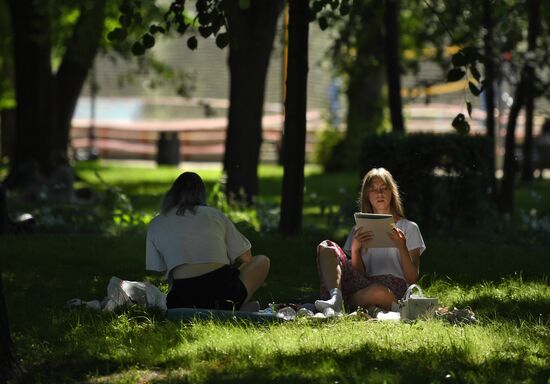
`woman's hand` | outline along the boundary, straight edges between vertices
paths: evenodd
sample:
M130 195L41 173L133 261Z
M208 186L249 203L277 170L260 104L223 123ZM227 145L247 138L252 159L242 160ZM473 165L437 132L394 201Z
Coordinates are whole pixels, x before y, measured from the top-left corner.
M405 249L406 250L407 249L406 244L406 239L405 235L399 228L395 227L394 227L391 232L387 232L388 236L399 250Z
M365 244L365 243L373 238L373 232L368 230L364 230L360 227L355 227L353 232L352 251L360 251L361 249Z
M363 247L365 242L373 238L373 234L372 231L364 231L359 227L355 227L353 232L352 245L352 266L358 273L362 274L366 271L361 257L361 251Z

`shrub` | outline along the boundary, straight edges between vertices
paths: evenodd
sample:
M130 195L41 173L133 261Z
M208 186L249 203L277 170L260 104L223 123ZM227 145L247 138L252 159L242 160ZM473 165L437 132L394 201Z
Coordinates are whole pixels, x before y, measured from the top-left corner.
M340 158L339 156L335 156L335 148L341 146L343 142L344 136L343 132L333 127L329 126L318 133L313 155L313 161L323 166L326 171L338 170L342 169L342 164L336 164L335 159Z
M478 223L483 215L490 210L490 179L489 169L491 148L490 141L485 136L466 136L455 134L442 134L422 133L406 135L390 133L391 134L371 135L367 136L362 143L359 159L359 168L362 176L369 170L376 167L384 167L390 171L399 184L408 216L422 223L423 227L432 228L460 224Z

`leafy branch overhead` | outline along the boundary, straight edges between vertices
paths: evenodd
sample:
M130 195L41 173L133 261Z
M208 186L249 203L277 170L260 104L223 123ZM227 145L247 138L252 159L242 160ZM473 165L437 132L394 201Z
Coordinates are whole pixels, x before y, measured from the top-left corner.
M485 80L481 79L481 75L478 69L478 62L482 65L484 61L484 57L478 52L477 48L471 46L462 48L451 57L452 68L447 73L447 81L452 82L461 81L466 75L468 80L468 87L471 94L478 97L484 89L486 84ZM460 113L453 120L452 125L460 134L467 134L470 130L470 126L468 122L465 118L464 114ZM472 108L471 102L467 100L466 103L469 117L471 118Z
M197 0L195 4L194 17L187 6L185 0L176 0L171 3L160 22L145 25L141 14L142 0L124 0L120 7L119 26L109 32L107 37L111 41L123 41L128 38L130 29L136 29L145 31L138 40L132 44L132 53L137 56L145 54L146 50L153 48L156 42L155 35L160 34L166 34L174 30L181 35L189 31L193 35L187 38L187 45L189 49L194 50L198 48L198 34L204 39L214 37L216 45L221 49L225 48L230 42L230 33L226 18L226 5L231 1L238 1L240 9L246 12L252 5L252 0ZM321 30L328 28L331 19L337 17L337 10L341 16L349 14L351 7L350 0L312 0L310 11L310 21L317 21Z

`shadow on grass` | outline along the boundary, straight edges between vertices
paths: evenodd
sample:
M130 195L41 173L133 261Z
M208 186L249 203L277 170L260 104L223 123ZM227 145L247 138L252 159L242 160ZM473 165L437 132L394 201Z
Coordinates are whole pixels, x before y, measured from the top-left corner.
M157 374L145 381L152 384L200 382L201 383L280 383L284 382L315 383L401 382L412 383L441 382L449 383L472 382L546 382L550 374L550 368L542 368L522 359L512 360L506 356L489 358L479 363L472 362L467 350L458 348L438 349L423 349L413 352L397 352L391 348L381 348L373 343L366 343L361 347L350 352L336 351L312 351L296 354L275 354L272 359L261 361L254 360L239 361L243 356L230 356L225 353L217 355L210 353L200 358L200 363L177 359L171 360L161 365L152 367ZM86 381L89 377L102 378L117 374L123 377L125 372L133 378L140 375L135 364L127 363L123 364L98 358L79 358L45 363L34 367L19 378L15 383L44 382L69 383ZM193 372L194 364L203 372ZM145 382L138 379L134 382Z
M473 309L478 318L484 317L496 320L517 321L528 321L550 319L550 298L546 297L542 297L539 299L520 299L509 297L495 297L494 295L482 294L473 299L460 301L456 303L456 307L469 307Z
M42 383L83 383L89 376L106 375L125 370L124 366L117 362L96 358L69 358L53 362L49 361L30 367L18 373L13 380L13 384Z
M513 382L527 379L537 382L546 380L550 372L548 368L542 368L525 361L512 361L506 357L488 359L481 364L473 363L466 350L456 349L447 350L431 349L424 349L414 352L397 352L391 348L381 348L373 343L365 343L362 347L348 353L337 351L315 351L298 354L277 355L271 360L262 362L251 367L244 362L236 366L240 369L224 368L223 360L219 360L212 356L210 361L212 367L204 381L208 383L279 383L283 382L318 383L399 382L413 383L442 382L450 383L459 382ZM161 383L176 382L172 379L157 378L150 383ZM166 366L177 365L177 361L171 361ZM181 382L186 382L186 378L181 378Z

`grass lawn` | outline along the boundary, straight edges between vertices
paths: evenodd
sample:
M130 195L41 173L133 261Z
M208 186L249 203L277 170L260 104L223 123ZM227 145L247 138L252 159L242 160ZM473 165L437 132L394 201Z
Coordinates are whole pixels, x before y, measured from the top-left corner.
M399 382L490 383L550 383L550 288L548 284L550 233L544 226L550 212L550 182L538 180L535 185L517 190L518 212L511 218L473 230L422 232L428 248L421 260L421 284L428 295L438 297L441 304L450 307L470 307L480 321L475 325L452 325L441 320L420 320L413 323L367 321L351 317L326 321L300 320L278 324L251 324L246 322L222 321L171 322L153 311L131 308L113 313L65 309L65 302L72 298L103 299L111 275L130 280L148 280L166 289L159 276L147 275L144 270L145 227L115 235L87 234L74 235L46 234L0 238L2 272L13 336L21 369L15 382L26 383L317 383ZM322 175L316 167L307 168L303 236L284 239L272 231L247 231L255 253L266 253L272 260L270 276L257 295L264 307L270 302L287 302L295 298L314 295L319 287L314 257L316 244L326 237L341 241L351 223L343 212L353 212L359 180L355 174ZM93 173L97 168L106 183L122 187L137 212L155 214L162 195L180 171L172 168L151 169L89 163L78 164L79 177L96 188L106 188ZM261 166L261 219L276 221L282 173L280 166ZM220 177L219 170L197 169L210 190Z

